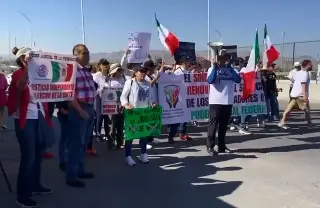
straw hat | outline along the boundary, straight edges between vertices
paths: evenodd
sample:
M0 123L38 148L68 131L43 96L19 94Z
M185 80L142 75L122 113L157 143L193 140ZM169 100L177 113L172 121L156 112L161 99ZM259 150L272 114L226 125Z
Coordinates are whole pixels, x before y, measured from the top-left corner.
M110 70L109 75L111 75L115 74L118 70L123 70L123 69L119 63L114 63L116 64L111 64L110 66Z
M20 48L16 54L16 59L20 58L22 55L26 55L30 53L32 50L31 48L22 47L21 50Z

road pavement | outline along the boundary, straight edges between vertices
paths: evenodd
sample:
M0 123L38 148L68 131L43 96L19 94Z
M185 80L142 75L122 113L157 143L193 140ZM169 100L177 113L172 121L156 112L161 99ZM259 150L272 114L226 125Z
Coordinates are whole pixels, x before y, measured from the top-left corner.
M43 161L43 183L53 189L53 194L49 196L35 197L42 208L125 208L129 207L150 208L203 208L207 207L230 208L238 207L243 208L313 208L320 207L320 181L319 177L320 169L319 163L320 153L319 125L320 121L320 104L311 105L313 109L312 116L313 122L317 125L313 128L307 128L302 113L294 113L289 124L291 128L287 130L279 129L275 123L268 124L265 128L257 127L254 122L250 127L253 133L252 135L241 135L237 132L229 131L227 135L228 147L238 149L235 154L227 154L216 156L209 156L205 150L206 127L190 127L191 136L196 140L189 142L178 141L174 144L170 145L166 143L165 133L160 137L149 152L150 164L146 165L140 164L132 168L126 166L124 162L124 154L120 151L108 151L105 144L95 144L101 157L88 157L86 162L88 170L93 171L96 175L96 179L88 180L84 189L76 189L68 187L64 184L64 174L58 170L58 159L47 160ZM0 157L14 189L16 181L19 159L19 151L14 132L5 132L0 139ZM8 192L5 181L0 173L0 207L7 208L15 207L15 194ZM13 129L12 120L8 119L8 128ZM59 125L55 117L54 122L58 133ZM139 156L139 151L135 150L134 154ZM281 109L286 104L281 102Z

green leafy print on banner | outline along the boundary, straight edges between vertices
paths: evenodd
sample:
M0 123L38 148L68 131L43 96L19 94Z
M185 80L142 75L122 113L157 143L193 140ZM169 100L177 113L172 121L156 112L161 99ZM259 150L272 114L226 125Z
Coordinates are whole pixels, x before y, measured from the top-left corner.
M161 107L157 107L155 108L135 108L131 110L125 110L125 140L130 140L144 138L150 136L157 136L161 135L162 127L162 109Z

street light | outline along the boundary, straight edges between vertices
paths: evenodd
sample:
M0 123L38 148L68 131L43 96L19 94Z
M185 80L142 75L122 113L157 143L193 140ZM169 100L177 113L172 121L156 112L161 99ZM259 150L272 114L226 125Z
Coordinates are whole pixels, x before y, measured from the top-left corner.
M280 33L282 34L282 49L281 54L282 52L281 63L281 67L283 70L283 63L284 65L283 59L284 61L283 57L284 59L284 47L285 37L286 33L284 32Z
M17 11L21 16L25 18L25 21L26 19L29 23L30 31L30 46L32 49L33 43L32 45L33 41L32 28L32 22L30 18L26 15L20 11Z
M86 41L85 26L84 19L83 4L83 0L81 0L80 4L81 2L81 14L82 28L83 43L84 45Z
M218 34L219 38L219 42L222 42L222 35L219 30L215 28L215 32Z
M208 0L207 3L207 8L208 6L207 11L207 19L208 17L207 22L207 29L208 35L207 33L208 37L207 36L208 40L208 43L210 43L210 0ZM210 46L208 46L208 59L210 62Z

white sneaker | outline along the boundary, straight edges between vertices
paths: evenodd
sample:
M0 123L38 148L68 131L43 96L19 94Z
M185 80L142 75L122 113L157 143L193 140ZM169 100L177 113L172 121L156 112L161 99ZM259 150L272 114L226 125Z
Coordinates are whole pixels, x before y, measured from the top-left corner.
M230 128L231 131L235 130L235 128L236 127L232 126Z
M141 162L147 164L145 163L149 163L148 156L145 152L144 154L141 154L139 158L139 159Z
M153 148L152 147L152 146L148 144L147 145L146 147L148 150Z
M240 129L239 132L241 134L248 135L252 134L252 133L244 129Z
M131 156L128 156L126 159L127 164L132 167L136 165L136 163Z
M285 129L289 129L289 127L284 124L286 123L281 123L281 122L277 124L278 126L279 127Z

